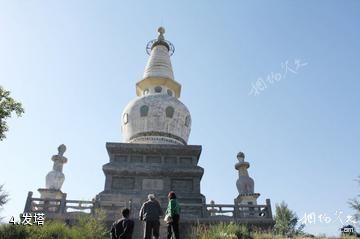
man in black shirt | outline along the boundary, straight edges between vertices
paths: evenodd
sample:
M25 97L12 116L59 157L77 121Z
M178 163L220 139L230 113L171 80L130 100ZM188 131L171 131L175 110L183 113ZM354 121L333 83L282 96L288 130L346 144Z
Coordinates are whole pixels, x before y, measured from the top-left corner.
M132 237L133 232L134 228L134 221L130 219L129 220L130 210L127 208L126 208L122 210L122 212L123 218L118 220L113 223L111 230L112 239L131 239Z

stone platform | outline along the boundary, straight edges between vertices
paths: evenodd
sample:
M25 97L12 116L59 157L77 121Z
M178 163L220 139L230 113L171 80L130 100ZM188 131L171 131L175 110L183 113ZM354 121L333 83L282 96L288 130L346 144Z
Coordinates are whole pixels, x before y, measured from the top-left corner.
M183 202L182 211L183 217L189 219L202 217L204 214L205 197L200 193L200 182L203 175L204 171L198 164L199 159L201 152L201 146L195 145L175 145L153 144L113 143L107 143L106 146L110 159L108 164L103 165L103 169L105 176L105 186L103 191L96 196L96 200L99 204L98 206L106 212L109 220L115 220L120 214L122 207L131 207L134 213L138 213L142 203L146 201L148 193L154 193L165 211L168 201L167 196L169 191L175 191L180 202Z

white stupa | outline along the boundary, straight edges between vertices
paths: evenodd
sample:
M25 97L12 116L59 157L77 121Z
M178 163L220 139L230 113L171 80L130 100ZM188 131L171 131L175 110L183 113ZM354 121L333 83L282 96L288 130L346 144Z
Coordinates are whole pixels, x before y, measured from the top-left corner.
M122 126L123 138L126 143L166 144L172 144L187 145L188 140L191 128L191 116L189 110L179 99L181 91L181 85L175 81L172 67L170 57L174 49L172 44L164 39L165 28L161 27L158 30L159 34L158 38L152 42L149 51L150 56L144 71L143 79L136 83L136 92L138 97L129 103L125 108L122 115Z

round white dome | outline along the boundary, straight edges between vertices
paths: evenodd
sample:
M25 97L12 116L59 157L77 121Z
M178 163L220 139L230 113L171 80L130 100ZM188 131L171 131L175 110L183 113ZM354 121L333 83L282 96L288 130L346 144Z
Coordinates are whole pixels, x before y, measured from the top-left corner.
M122 129L124 141L128 143L173 144L181 144L186 145L188 140L191 129L191 118L190 113L186 106L175 97L165 94L160 93L158 94L150 94L136 99L130 102L125 108L122 115Z

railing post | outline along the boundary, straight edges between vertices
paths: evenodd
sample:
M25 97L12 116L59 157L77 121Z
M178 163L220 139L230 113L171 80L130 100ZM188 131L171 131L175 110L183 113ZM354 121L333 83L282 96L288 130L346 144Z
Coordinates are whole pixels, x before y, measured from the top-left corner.
M235 219L239 218L239 208L238 204L237 199L234 199L234 209L233 216Z
M49 210L49 204L50 206L49 199L45 198L43 204L43 212L46 213L50 212L52 210Z
M270 218L274 218L272 216L272 212L270 199L266 199L267 211L267 217Z
M100 203L94 198L92 200L92 209L91 207L90 212L92 215L96 215L95 214L96 209L100 207L98 204Z
M27 199L25 204L24 213L31 212L32 210L32 197L33 193L34 192L30 191L28 193Z
M132 211L133 205L132 199L131 198L128 202L128 207L130 211Z
M202 215L200 216L204 217L208 217L207 206L206 205L206 201L203 197L202 200Z
M215 203L212 199L210 202L210 210L208 210L210 216L216 216L216 215L219 210L218 211L215 207Z
M66 212L66 199L67 195L68 194L64 193L63 192L60 204L60 208L59 212L62 214L65 214Z

